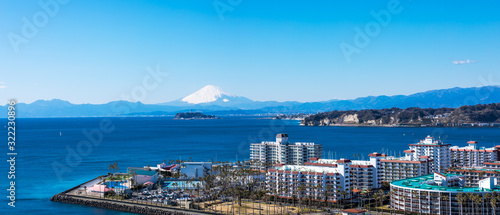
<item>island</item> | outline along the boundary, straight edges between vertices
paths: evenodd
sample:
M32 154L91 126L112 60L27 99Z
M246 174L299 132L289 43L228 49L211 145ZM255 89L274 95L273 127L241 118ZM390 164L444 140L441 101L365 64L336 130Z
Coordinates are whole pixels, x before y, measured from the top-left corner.
M185 120L198 119L220 119L219 117L212 115L206 115L202 113L198 112L188 112L184 113L177 113L174 118L175 119Z

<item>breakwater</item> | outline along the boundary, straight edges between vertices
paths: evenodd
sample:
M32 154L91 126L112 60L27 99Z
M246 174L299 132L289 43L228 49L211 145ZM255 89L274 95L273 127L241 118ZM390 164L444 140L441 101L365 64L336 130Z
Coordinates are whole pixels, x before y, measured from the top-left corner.
M156 206L144 205L134 204L103 199L96 199L71 195L61 193L53 196L50 200L53 201L72 204L77 204L92 207L96 207L114 210L126 212L142 214L161 215L180 215L203 214L209 214L207 213L197 213L188 211L176 210L168 208L163 208Z

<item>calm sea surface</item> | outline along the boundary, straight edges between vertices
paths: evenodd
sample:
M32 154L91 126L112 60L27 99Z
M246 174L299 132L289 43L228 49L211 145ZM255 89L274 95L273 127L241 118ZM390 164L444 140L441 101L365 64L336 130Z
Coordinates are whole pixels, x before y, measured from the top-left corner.
M219 120L187 120L183 121L161 118L59 118L55 119L18 119L16 133L17 146L16 181L16 208L7 207L8 165L6 161L7 144L1 146L3 160L0 164L0 184L2 200L0 211L13 214L126 214L120 212L60 203L49 202L49 198L53 195L99 175L108 173L108 164L117 162L123 172L130 166L141 167L145 165L154 165L168 159L192 159L198 161L208 161L212 160L225 161L245 160L249 158L249 144L253 142L272 141L277 133L289 133L290 141L305 142L313 142L323 145L324 157L339 158L352 158L358 154L365 159L369 153L376 151L397 155L407 148L407 144L414 143L428 135L439 137L447 143L464 146L467 140L478 140L481 146L490 147L500 143L500 128L382 128L360 127L301 127L298 121L230 118ZM6 120L2 118L0 130L4 144L7 135ZM85 134L86 131L93 131L95 142ZM113 130L100 129L100 124L108 124Z

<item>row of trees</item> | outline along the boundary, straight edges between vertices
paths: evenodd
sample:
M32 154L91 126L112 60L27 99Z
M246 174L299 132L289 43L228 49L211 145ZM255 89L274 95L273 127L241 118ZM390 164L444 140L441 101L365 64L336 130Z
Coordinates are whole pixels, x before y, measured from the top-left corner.
M460 210L462 215L464 211L464 205L469 206L465 208L467 213L469 209L471 213L476 214L484 214L484 213L486 209L486 213L488 213L488 203L492 210L492 214L495 215L496 213L496 209L497 205L500 200L500 196L495 192L490 193L492 194L487 193L482 196L480 194L468 193L460 193L456 196L456 200L457 200L460 206Z

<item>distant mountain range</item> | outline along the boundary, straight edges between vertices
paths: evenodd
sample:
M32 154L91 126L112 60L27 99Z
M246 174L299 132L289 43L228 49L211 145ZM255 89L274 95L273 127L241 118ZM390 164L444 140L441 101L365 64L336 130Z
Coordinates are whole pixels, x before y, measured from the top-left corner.
M17 117L91 117L114 116L174 116L176 113L194 111L221 116L228 115L283 114L306 113L314 113L338 110L354 110L371 109L420 107L421 108L438 108L447 107L454 108L466 105L487 104L500 102L500 86L488 86L473 88L454 88L428 91L409 95L383 96L371 96L348 100L333 100L318 102L298 102L254 101L245 97L230 94L215 86L208 85L194 93L178 100L157 104L144 104L140 102L115 101L104 104L73 104L69 102L57 99L51 100L39 100L29 104L21 103L17 105ZM4 113L1 117L8 116Z

